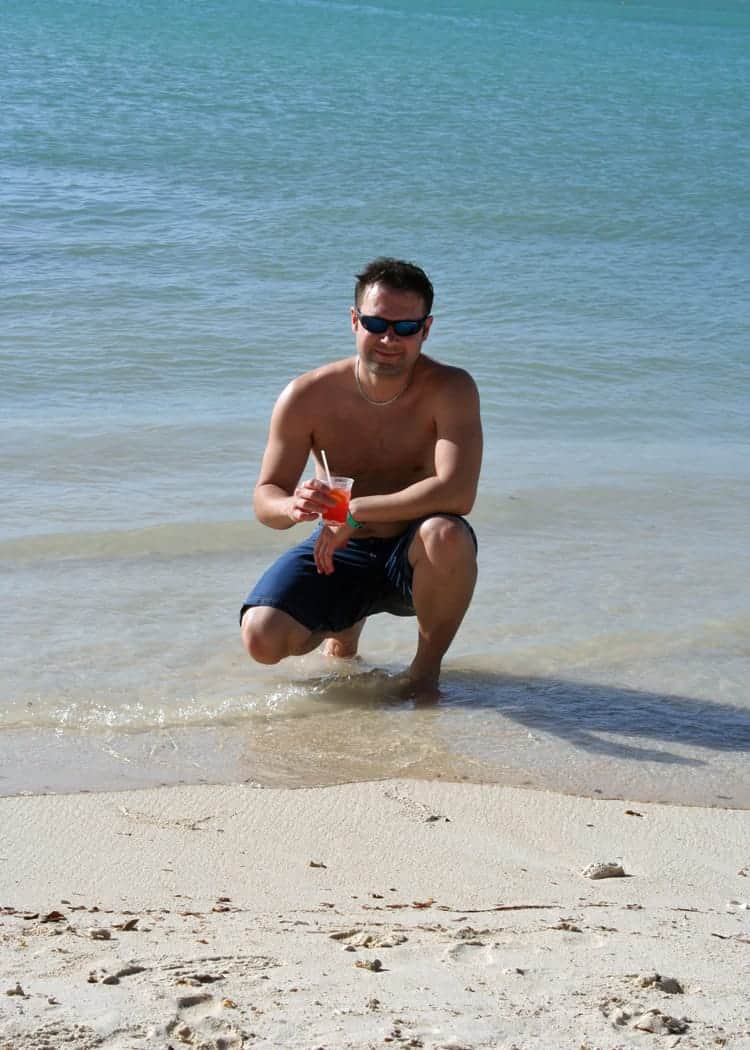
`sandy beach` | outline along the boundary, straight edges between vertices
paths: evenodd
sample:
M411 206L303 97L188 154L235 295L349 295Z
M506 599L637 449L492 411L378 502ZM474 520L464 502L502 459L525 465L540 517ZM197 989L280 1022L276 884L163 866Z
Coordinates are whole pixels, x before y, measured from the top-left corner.
M356 1048L383 1047L610 1050L622 1047L750 1048L750 1014L747 997L750 946L750 812L586 799L507 787L403 780L299 790L199 786L112 793L16 797L0 799L1 863L0 1046L1 1050L173 1048L224 1050L246 1047Z

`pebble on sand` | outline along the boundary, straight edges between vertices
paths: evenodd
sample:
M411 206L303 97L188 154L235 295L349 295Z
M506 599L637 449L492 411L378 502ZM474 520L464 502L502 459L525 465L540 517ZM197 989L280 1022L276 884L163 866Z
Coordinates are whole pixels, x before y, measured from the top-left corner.
M594 880L608 878L626 877L626 873L622 865L618 862L611 861L607 862L600 861L589 864L582 870L581 875L586 878Z
M654 987L659 990L669 994L684 994L684 988L678 980L670 977L665 977L655 972L654 973L642 975L638 980L639 987Z
M656 1008L645 1013L633 1021L632 1028L656 1034L681 1034L687 1031L688 1025L687 1021L663 1014Z

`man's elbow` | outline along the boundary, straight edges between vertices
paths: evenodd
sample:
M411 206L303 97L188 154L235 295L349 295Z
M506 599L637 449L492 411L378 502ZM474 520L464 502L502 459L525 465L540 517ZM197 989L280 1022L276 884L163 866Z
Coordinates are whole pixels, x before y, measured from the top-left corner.
M253 496L253 510L256 518L259 523L265 526L273 528L280 528L277 519L278 515L275 514L273 509L262 486L256 486Z
M467 516L472 510L476 500L477 490L476 485L471 488L456 494L452 508L453 512L461 516Z
M254 490L252 500L252 506L254 514L258 521L264 524L264 502L261 497L258 486Z

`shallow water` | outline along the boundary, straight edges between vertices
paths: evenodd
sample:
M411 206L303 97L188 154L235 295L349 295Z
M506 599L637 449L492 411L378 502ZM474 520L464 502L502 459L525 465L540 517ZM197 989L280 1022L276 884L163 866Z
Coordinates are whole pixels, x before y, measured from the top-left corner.
M304 785L394 775L466 778L710 805L748 805L750 438L747 283L747 90L750 83L750 12L739 4L572 2L354 5L336 2L128 4L60 0L6 13L6 62L0 70L0 179L3 208L0 355L0 582L0 791L58 790L204 780ZM274 399L293 374L352 351L348 313L353 275L368 258L385 250L425 265L437 289L430 353L473 371L482 397L487 452L473 522L480 542L480 576L473 604L446 662L441 698L430 708L395 699L392 679L412 658L414 623L375 617L362 636L362 665L331 667L317 654L270 670L252 666L240 651L235 618L248 587L289 539L254 523L249 500ZM389 40L373 64L351 40Z
M269 554L266 530L255 524L174 525L90 536L45 536L6 543L10 597L17 614L4 654L4 680L9 693L0 742L5 791L70 788L84 768L86 786L241 780L298 786L401 775L523 783L569 791L702 804L749 804L750 707L747 702L748 617L744 581L725 551L742 548L744 500L739 498L733 523L725 496L721 516L703 484L681 485L679 499L654 483L639 491L623 481L586 488L578 477L574 488L522 489L500 500L481 499L473 519L480 538L480 577L474 602L446 662L438 703L423 705L400 699L394 678L413 655L414 621L373 617L361 638L362 663L338 663L315 653L272 669L252 665L241 652L235 620L245 585L259 573ZM47 623L33 672L28 663L28 638L39 630L39 609ZM190 580L190 602L183 601L184 580ZM271 535L280 550L288 538Z
M3 793L114 789L182 783L248 782L260 786L310 787L344 782L407 777L515 784L579 794L737 808L750 806L750 787L746 774L750 735L750 716L746 708L730 703L601 684L597 681L505 675L489 672L453 670L445 675L438 702L417 703L401 700L393 677L371 668L339 669L269 686L261 706L246 698L217 704L209 718L192 703L181 704L169 718L140 702L128 715L145 726L124 731L110 716L108 704L82 712L71 706L62 721L66 728L7 729L0 739L4 773ZM23 769L13 761L13 753L24 755Z

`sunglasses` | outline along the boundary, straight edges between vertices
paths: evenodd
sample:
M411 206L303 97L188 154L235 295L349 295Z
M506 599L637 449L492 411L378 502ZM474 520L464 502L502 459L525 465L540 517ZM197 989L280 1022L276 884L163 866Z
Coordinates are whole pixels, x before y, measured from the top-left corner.
M376 315L364 315L356 308L357 317L364 328L371 334L384 334L390 326L397 336L404 337L414 336L423 328L429 314L417 320L402 320L390 321Z

